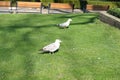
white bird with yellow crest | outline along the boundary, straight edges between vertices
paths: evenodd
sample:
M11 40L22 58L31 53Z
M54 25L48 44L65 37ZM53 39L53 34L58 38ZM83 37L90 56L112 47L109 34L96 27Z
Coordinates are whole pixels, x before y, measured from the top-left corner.
M69 28L70 22L73 20L69 18L67 21L59 24L56 24L61 28Z
M53 53L58 50L59 50L60 46L60 43L63 42L59 39L56 39L55 42L45 46L45 47L42 48L43 53L44 52L48 52Z

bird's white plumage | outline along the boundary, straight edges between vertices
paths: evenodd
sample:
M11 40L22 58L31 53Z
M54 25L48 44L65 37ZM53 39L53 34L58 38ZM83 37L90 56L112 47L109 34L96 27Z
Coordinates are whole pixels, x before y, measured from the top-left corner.
M69 27L70 23L72 20L73 19L69 19L65 22L57 25L60 27L63 28Z
M42 48L43 52L52 52L50 53L54 52L59 49L61 40L57 39L56 38L55 42L48 45L44 47L43 46L43 50Z

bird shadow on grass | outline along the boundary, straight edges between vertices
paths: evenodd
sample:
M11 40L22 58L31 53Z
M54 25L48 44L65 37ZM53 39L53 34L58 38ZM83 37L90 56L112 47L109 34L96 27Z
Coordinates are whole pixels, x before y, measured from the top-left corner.
M56 54L59 50L59 49L54 52L53 53L49 52L43 52L39 50L40 52L37 54Z
M64 27L66 28L60 27L58 25L58 28L62 30L63 29L69 29L69 27Z

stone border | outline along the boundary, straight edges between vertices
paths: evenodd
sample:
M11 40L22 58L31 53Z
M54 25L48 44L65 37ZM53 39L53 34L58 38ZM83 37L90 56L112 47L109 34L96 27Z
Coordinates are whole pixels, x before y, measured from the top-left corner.
M111 25L116 27L120 29L120 19L107 13L106 11L101 11L103 12L99 12L99 19L104 22Z

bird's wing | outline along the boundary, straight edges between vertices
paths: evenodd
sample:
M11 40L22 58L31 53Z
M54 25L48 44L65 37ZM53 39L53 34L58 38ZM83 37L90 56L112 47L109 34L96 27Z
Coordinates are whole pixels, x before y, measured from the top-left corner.
M67 25L67 22L65 22L58 25L61 27L63 27Z
M67 22L60 24L60 27L68 27L70 23L71 22Z
M53 44L50 44L44 47L43 50L44 51L54 52L59 49L59 44L51 43Z
M52 43L48 45L44 47L43 46L43 51L50 51L54 49L55 47L55 43Z

